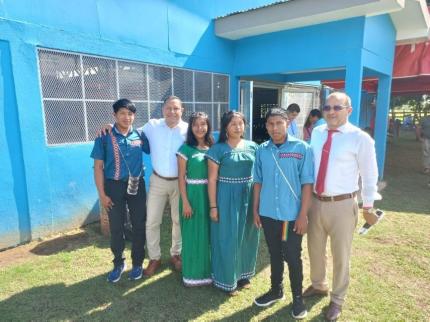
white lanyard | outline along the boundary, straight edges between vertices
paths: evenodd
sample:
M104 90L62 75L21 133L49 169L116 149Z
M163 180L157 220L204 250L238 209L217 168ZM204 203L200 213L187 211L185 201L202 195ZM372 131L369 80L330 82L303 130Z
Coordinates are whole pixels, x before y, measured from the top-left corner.
M272 156L274 160L277 167L284 179L291 191L296 200L296 201L300 201L297 195L293 189L289 181L285 175L278 162L273 152L273 148L271 151L272 152Z

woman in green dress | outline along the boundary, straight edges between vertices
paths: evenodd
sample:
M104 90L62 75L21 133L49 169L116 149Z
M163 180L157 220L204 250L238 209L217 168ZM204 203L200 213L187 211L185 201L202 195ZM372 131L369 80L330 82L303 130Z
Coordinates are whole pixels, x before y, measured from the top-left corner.
M182 239L182 273L184 285L188 287L195 286L207 285L212 283L211 274L210 256L209 219L209 213L207 191L207 163L205 156L209 148L213 143L213 139L211 133L210 121L207 114L202 112L194 112L189 119L186 142L182 145L177 153L179 175L180 205L180 220Z
M231 295L236 295L238 288L248 288L250 284L249 278L255 274L255 269L259 237L259 230L253 225L252 202L252 174L257 144L243 139L245 127L245 119L242 113L230 111L222 116L219 141L209 149L207 154L208 162L208 188L210 208L211 228L211 247L213 282L215 286L227 292Z

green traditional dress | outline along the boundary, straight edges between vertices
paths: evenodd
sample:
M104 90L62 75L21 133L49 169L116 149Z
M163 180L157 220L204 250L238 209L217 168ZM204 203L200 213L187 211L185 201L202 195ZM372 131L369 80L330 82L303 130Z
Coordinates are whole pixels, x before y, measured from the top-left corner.
M211 222L211 246L212 274L213 282L216 287L226 291L234 291L237 287L237 282L242 279L246 279L254 275L259 239L259 231L253 223L252 202L252 174L257 144L246 140L243 147L233 149L226 143L218 143L211 147L207 154L207 158L219 165L217 188L217 201L219 222Z
M211 284L210 245L209 232L210 228L209 223L209 207L207 189L208 176L207 165L207 161L205 157L207 150L201 150L183 143L176 155L187 161L186 170L186 186L187 196L193 212L191 218L185 218L182 213L183 209L182 200L180 200L180 220L182 239L182 267L183 283L187 286L195 286Z

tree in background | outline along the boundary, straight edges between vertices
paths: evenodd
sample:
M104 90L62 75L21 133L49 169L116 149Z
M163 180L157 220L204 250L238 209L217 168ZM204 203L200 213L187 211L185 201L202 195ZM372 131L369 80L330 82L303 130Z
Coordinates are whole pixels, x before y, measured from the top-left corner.
M408 113L413 114L413 118L415 124L420 121L422 117L428 115L430 112L430 94L409 94L411 95L393 96L391 98L390 107L393 119L396 119L396 111L403 110L402 119L405 115L404 108L405 105L408 106Z

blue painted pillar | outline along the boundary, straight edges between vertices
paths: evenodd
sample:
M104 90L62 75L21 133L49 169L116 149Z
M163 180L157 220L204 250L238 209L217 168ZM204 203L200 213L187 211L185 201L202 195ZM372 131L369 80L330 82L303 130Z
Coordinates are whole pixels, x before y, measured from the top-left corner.
M230 102L229 109L236 110L240 109L239 108L239 82L240 78L236 76L232 75L231 74L230 81Z
M351 115L349 116L349 120L353 125L359 126L360 111L361 101L362 83L363 73L363 68L361 63L361 59L358 59L347 66L346 72L345 83L345 90L347 94L351 97L352 105L353 109Z
M386 149L387 134L388 124L388 117L390 100L391 86L392 77L390 76L384 75L379 77L378 83L378 87L376 107L375 132L374 134L376 154L377 154L377 159L379 175L380 181L383 177Z
M18 108L16 100L14 77L12 70L11 56L9 43L5 41L0 41L0 94L2 98L0 101L0 122L2 129L0 136L0 190L2 191L0 209L0 249L4 248L31 240L31 227L28 204L27 186L23 156L21 132L19 118Z
M14 78L16 93L16 99L19 122L19 127L21 131L23 163L27 186L28 210L30 218L31 235L32 239L47 235L53 231L53 225L54 219L53 215L55 211L52 207L51 187L53 180L50 176L49 167L49 159L45 139L44 129L43 110L41 106L41 102L37 62L36 50L33 44L24 43L20 38L10 43L12 66L12 72ZM24 225L28 227L29 223Z

